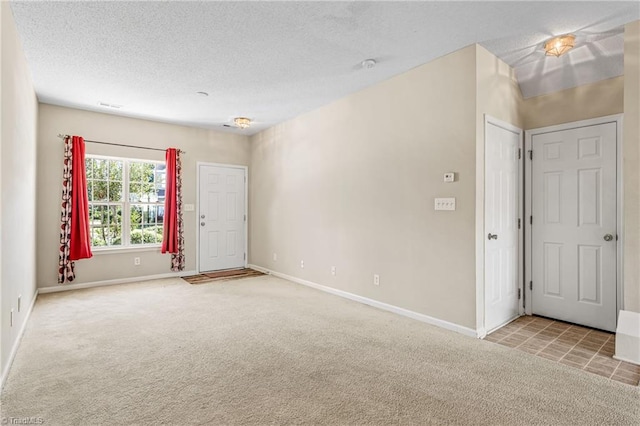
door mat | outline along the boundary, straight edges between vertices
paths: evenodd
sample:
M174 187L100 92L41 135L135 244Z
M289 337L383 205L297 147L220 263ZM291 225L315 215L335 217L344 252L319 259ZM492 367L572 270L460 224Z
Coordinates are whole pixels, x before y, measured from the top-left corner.
M251 277L255 276L266 275L263 273L252 269L245 268L241 269L219 271L183 277L181 278L191 284L202 284L211 282Z

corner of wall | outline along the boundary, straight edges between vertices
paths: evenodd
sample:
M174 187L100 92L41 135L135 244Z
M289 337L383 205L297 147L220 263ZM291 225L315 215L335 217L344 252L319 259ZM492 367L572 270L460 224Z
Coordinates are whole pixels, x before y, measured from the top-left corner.
M28 318L28 311L24 308L33 304L37 293L35 277L36 238L35 223L37 100L27 63L8 2L0 2L0 41L1 45L0 54L0 131L2 142L0 146L0 182L2 198L0 205L0 228L2 235L0 247L0 373L4 378Z
M640 21L636 21L626 25L624 33L624 87L623 162L624 202L624 269L623 273L624 285L624 309L628 311L640 312L640 166L640 149L639 145L640 135Z

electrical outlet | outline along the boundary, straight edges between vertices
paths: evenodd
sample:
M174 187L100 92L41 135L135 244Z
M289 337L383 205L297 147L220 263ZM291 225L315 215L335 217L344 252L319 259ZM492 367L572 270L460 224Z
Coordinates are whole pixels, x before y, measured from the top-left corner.
M336 274L336 268L337 267L333 266L331 268L331 273L334 277Z
M134 257L134 265L138 266L139 265L141 264L141 260L140 257Z
M380 276L378 274L374 274L373 277L373 281L374 285L379 286L380 282Z
M301 260L300 265L301 268L304 268L304 262L305 261Z
M277 261L277 255L274 251L273 256L273 261Z

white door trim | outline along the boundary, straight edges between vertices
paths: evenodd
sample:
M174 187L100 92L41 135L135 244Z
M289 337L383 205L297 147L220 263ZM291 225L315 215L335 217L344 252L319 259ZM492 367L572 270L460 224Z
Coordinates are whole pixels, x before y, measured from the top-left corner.
M532 214L532 168L529 153L532 148L532 137L541 134L609 123L616 123L616 139L617 159L616 163L617 205L617 233L618 237L617 244L617 312L623 309L623 292L624 282L623 278L624 238L623 193L623 170L622 135L623 113L608 116L528 130L525 131L525 194L525 235L526 245L525 268L525 313L531 316L532 310L531 302L532 294L530 284L531 280L532 250L532 226L529 220Z
M244 263L244 267L246 268L249 260L248 231L249 215L248 217L248 183L249 179L248 172L248 166L220 163L202 162L198 161L196 164L196 206L195 210L196 214L195 220L196 232L196 269L197 273L201 273L200 266L200 245L199 218L198 213L200 210L200 166L208 166L243 169L245 177L244 189L245 195L245 210L244 212L246 219L244 223L245 250L246 254Z
M487 137L487 124L489 123L509 131L519 134L519 148L523 149L523 130L511 124L484 113L484 127L483 131L484 143L477 146L476 153L476 326L478 337L483 339L490 330L485 329L485 242L486 235L485 226L485 148ZM523 287L523 275L524 259L523 255L524 243L524 226L520 228L518 238L518 279L520 291L524 296ZM519 216L524 223L523 211L524 195L522 190L524 175L522 161L519 165L519 182L521 190L519 192ZM524 306L519 302L519 311L521 315L524 311ZM521 155L524 159L524 149Z

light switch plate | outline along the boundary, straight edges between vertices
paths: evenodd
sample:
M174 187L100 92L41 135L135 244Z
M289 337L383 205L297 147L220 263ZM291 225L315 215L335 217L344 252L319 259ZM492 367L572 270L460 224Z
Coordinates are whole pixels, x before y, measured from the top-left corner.
M194 205L195 204L184 204L184 211L193 211L195 210Z
M456 199L454 198L435 198L435 207L434 205L435 210L439 210L452 211L456 210Z

